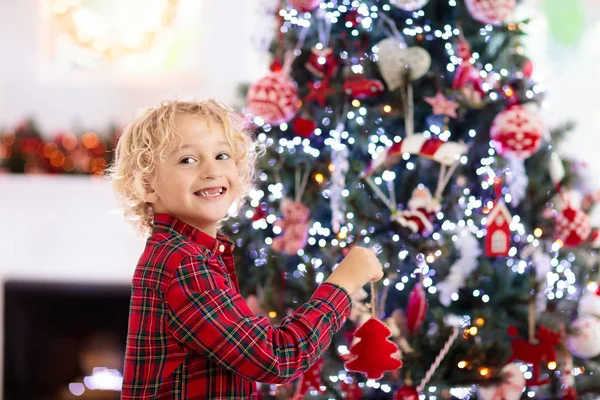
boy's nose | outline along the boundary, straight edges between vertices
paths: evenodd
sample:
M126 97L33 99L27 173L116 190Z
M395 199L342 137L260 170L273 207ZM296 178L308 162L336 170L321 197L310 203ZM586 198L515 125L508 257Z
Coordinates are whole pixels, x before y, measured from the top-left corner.
M202 177L205 179L214 179L218 178L222 175L220 172L218 167L215 162L208 162L205 167L202 171Z

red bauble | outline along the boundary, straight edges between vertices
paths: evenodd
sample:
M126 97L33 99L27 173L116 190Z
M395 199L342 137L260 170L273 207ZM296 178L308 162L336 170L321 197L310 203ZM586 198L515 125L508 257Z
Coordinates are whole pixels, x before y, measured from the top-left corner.
M465 0L465 3L470 14L475 20L488 24L499 24L505 21L512 13L516 5L516 0Z
M575 247L580 245L587 240L591 233L591 225L587 214L581 210L569 206L563 210L556 218L555 233L555 237L563 242L566 247Z
M299 100L297 92L296 84L288 75L281 72L275 72L268 75L257 82L250 86L248 93L246 111L256 116L261 118L267 123L273 125L278 125L291 120L299 109Z
M578 394L575 388L571 387L569 387L562 391L560 400L578 400Z
M395 393L394 400L417 400L419 399L419 395L417 391L414 387L410 386L403 386Z
M520 105L513 105L508 107L494 118L490 130L490 137L494 142L494 146L498 154L512 156L519 159L526 159L536 152L540 146L541 142L543 125L536 109Z
M406 312L407 324L408 329L412 335L421 327L425 319L427 308L427 302L426 295L421 282L418 282L412 290L409 296Z
M295 135L305 138L309 138L313 133L317 125L312 121L308 119L302 118L297 118L294 122L293 128Z
M387 326L375 318L371 318L358 328L354 336L361 339L350 348L350 354L355 358L345 363L345 368L349 371L363 373L367 378L377 380L382 378L385 372L397 370L402 366L402 362L391 356L399 351L398 346L386 338L391 337L391 332Z
M330 77L335 74L338 65L332 48L328 48L318 49L314 46L311 50L311 54L305 64L305 66L311 73L319 78Z
M309 12L313 10L322 3L322 0L289 0L290 5L296 9L301 12Z
M523 76L530 79L533 73L533 64L531 60L527 59L522 69Z

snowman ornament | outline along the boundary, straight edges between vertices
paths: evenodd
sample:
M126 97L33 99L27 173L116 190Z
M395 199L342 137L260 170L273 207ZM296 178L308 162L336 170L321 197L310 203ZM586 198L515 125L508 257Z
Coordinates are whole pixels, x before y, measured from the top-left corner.
M588 359L596 357L600 355L600 287L596 292L588 291L581 298L578 309L579 317L571 324L572 333L567 336L566 343L569 350L574 356L584 359Z

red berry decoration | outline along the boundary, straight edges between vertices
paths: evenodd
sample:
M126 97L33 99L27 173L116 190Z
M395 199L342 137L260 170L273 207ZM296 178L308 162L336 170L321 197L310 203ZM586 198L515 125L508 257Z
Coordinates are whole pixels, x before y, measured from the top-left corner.
M316 127L316 124L311 120L303 118L297 118L294 122L293 128L295 135L305 138L309 138L313 134Z

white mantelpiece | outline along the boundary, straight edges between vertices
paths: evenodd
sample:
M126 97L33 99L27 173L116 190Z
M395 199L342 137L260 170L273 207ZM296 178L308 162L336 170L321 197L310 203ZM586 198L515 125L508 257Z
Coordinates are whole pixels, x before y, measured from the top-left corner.
M131 276L144 244L144 240L135 236L125 224L118 210L110 184L103 178L91 178L87 176L60 177L36 175L0 175L0 276L2 280L58 281L129 284Z

